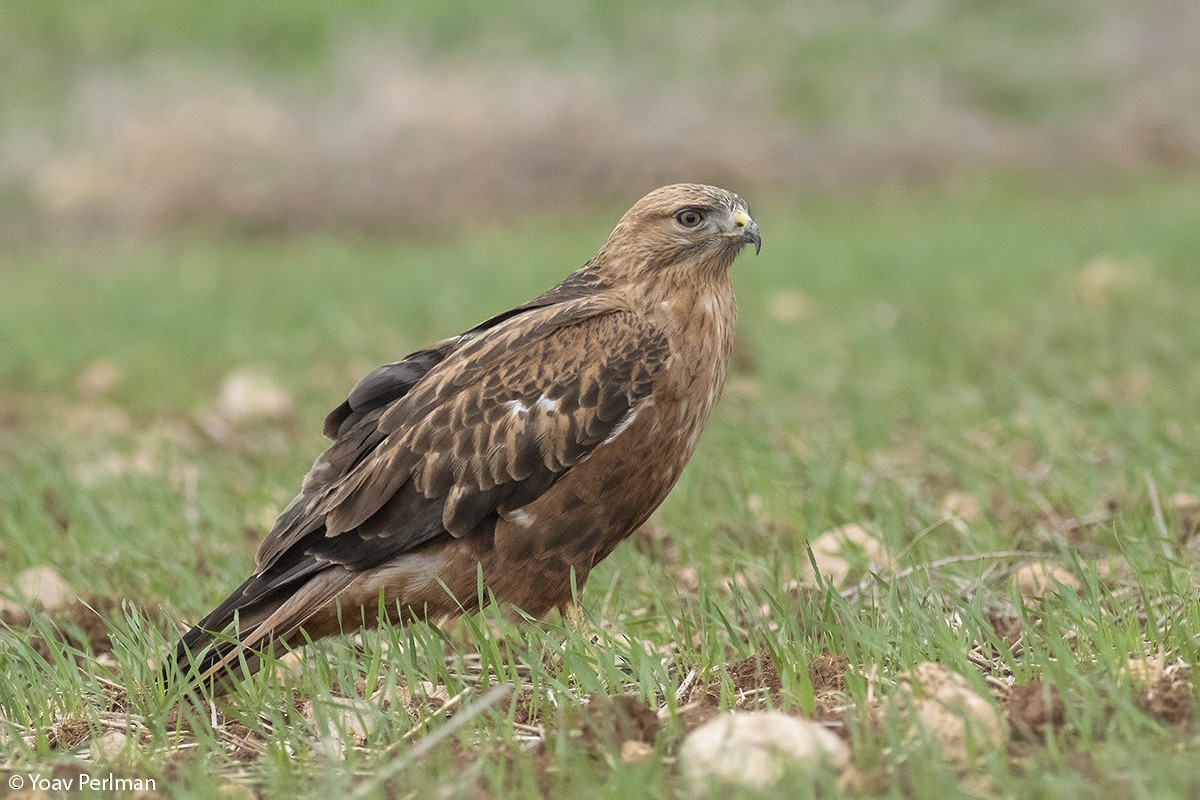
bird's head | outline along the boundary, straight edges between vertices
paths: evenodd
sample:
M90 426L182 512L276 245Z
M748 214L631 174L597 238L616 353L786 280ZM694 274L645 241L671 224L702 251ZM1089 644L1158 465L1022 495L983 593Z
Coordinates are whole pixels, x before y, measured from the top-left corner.
M722 272L727 269L743 246L753 243L756 254L761 248L761 238L758 226L750 216L747 204L739 195L717 187L697 184L676 184L659 188L646 195L624 214L597 257L600 262L615 269L650 270L659 271L682 265L692 265L698 269L715 268Z

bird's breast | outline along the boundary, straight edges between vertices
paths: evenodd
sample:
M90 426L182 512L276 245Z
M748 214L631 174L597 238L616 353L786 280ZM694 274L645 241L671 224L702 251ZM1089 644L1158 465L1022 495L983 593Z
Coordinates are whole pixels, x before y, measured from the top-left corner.
M560 559L583 574L647 519L672 489L696 448L705 425L723 389L730 353L733 328L733 291L717 291L656 299L646 316L648 322L668 336L671 354L656 374L652 392L636 404L610 437L567 473L542 496L497 523L494 539L496 556L507 561ZM669 300L669 308L662 308L660 300Z

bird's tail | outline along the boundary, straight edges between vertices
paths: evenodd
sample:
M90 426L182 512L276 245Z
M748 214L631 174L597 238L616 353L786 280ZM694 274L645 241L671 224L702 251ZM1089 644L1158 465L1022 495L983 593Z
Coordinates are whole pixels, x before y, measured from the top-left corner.
M262 575L252 576L186 633L178 643L173 657L163 666L163 680L168 685L183 681L192 686L203 687L214 693L224 693L233 681L253 675L260 669L263 656L269 653L278 654L289 647L301 645L305 640L304 624L335 600L338 594L355 576L348 570L335 566L306 576L295 583L263 586Z

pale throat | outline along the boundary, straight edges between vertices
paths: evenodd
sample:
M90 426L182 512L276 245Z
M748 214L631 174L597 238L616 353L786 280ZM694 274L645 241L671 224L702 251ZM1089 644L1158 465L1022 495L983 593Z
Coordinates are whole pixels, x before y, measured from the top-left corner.
M662 272L652 280L643 282L634 290L636 302L668 328L670 333L681 334L698 344L697 339L710 339L722 343L731 337L736 316L736 304L732 285L727 270L692 269L683 274L673 271Z

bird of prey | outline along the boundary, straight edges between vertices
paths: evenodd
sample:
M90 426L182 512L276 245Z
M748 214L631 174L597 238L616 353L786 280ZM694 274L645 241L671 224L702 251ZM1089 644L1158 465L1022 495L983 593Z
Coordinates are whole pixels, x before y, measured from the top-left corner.
M377 622L382 612L395 621L439 619L477 609L479 575L489 595L534 617L568 605L590 571L662 503L692 454L725 381L735 320L735 302L728 269L744 245L762 246L759 230L741 196L710 185L677 184L653 190L625 213L594 258L537 298L366 375L325 419L324 434L332 440L257 551L255 571L229 597L188 632L177 646L174 661L192 683L206 683L259 668L260 655Z

